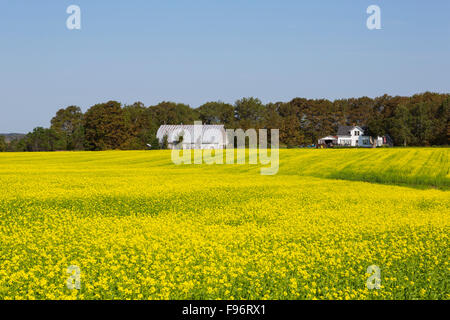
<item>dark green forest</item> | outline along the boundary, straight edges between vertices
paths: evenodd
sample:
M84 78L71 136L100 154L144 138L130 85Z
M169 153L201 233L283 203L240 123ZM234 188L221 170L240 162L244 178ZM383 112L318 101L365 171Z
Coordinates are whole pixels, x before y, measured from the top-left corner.
M388 134L397 146L440 146L449 144L450 94L440 94L428 92L409 97L385 95L374 99L367 97L334 100L296 98L289 102L280 102L264 104L257 98L244 98L237 101L232 105L222 102L208 102L197 108L192 108L184 103L162 102L154 106L145 106L141 101L127 106L115 101L96 104L83 113L80 107L72 106L60 109L51 120L49 128L38 127L23 137L7 141L4 136L0 136L0 151L16 151L111 150L115 149L128 150L148 149L147 144L151 144L153 148L162 148L156 138L156 132L161 124L191 124L196 120L200 120L205 124L224 124L226 128L280 129L280 143L287 147L298 147L316 144L318 139L324 136L335 134L339 125L356 125L369 128L368 134L374 136Z

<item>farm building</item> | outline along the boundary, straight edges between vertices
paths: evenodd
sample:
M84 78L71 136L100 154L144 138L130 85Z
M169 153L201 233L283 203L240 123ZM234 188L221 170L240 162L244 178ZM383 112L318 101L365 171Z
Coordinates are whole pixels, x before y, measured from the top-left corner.
M338 143L338 137L336 136L329 136L319 139L318 144L319 145L337 145Z
M319 145L328 147L333 146L365 147L379 147L385 145L392 145L391 139L387 136L379 137L377 139L373 139L372 137L364 135L365 130L358 126L339 126L338 131L336 136L329 136L319 139L318 144Z
M222 149L226 147L227 137L224 125L161 125L157 132L157 138L161 144L162 143L166 135L167 139L168 148L171 149L177 148L182 149Z

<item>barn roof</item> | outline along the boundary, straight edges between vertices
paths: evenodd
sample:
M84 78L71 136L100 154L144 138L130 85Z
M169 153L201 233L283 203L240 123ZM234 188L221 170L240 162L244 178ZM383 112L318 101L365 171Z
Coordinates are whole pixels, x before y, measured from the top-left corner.
M339 139L335 136L326 136L326 137L319 139L322 140L337 140Z
M194 143L194 129L195 125L161 125L157 132L157 139L162 140L164 136L168 136L168 143L173 143L177 141L177 137L184 132L189 134L191 141L187 141L185 136L183 142ZM217 135L221 135L224 142L227 134L223 125L197 125L201 128L201 132L203 139L200 143L217 143Z

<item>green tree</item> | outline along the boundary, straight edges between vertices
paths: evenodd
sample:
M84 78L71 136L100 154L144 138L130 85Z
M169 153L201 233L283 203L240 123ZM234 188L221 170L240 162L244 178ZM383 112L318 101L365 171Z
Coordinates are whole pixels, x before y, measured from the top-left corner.
M130 139L128 143L128 149L146 149L148 144L154 141L158 127L155 121L152 117L150 110L144 106L142 102L137 102L132 105L126 106L124 108L124 114L126 123L130 130Z
M76 106L70 106L66 108L58 110L55 116L51 120L51 129L55 130L59 134L64 137L66 148L68 150L83 150L84 140L83 115L83 114L80 108Z
M178 124L193 124L195 120L199 120L199 115L197 110L193 110L187 105L178 103L170 102L162 102L155 106L149 107L151 116L154 120L157 126L165 124L169 124L173 125Z
M450 136L450 95L442 103L436 112L433 124L435 134L433 138L433 144L438 145L448 145L450 142L449 140Z
M319 134L317 130L320 123L318 117L320 109L316 108L316 100L309 100L302 98L294 98L289 104L288 109L280 113L284 118L288 117L291 114L295 114L299 120L300 124L300 129L304 138L303 144L313 144L317 143L317 138ZM330 134L329 132L326 134Z
M282 126L280 132L280 139L282 143L286 144L288 148L303 145L304 137L300 129L300 120L294 115L283 118Z
M155 150L160 149L160 143L155 132L155 134L150 135L148 139L149 142L147 144L149 144L151 146L150 149ZM147 145L145 146L149 147Z
M235 111L235 117L237 121L237 125L241 128L245 130L250 128L257 129L264 127L265 107L260 100L256 98L251 97L249 98L244 98L236 101L234 109Z
M362 97L355 99L356 98L348 99L349 103L349 114L348 125L365 126L373 113L375 106L375 101L368 97Z
M85 114L84 118L85 138L85 145L87 150L100 150L125 149L129 143L129 141L131 134L130 129L126 122L124 112L119 102L113 101L108 101L110 102L94 105Z
M411 123L412 125L411 130L414 137L414 141L416 145L430 145L430 141L432 140L433 130L433 122L430 107L426 103L422 102L417 104L413 105L410 111L411 115Z
M411 142L412 138L411 129L410 127L411 115L408 108L404 105L400 105L394 110L393 117L389 121L389 125L390 129L389 132L396 145L400 145L407 146L407 144Z
M334 113L334 106L332 102L326 99L318 99L313 101L313 106L315 121L314 120L315 125L313 127L313 144L317 143L317 140L334 132L335 132L336 122L336 117Z
M36 127L32 132L28 133L24 139L25 149L27 151L31 151L35 152L40 151L52 151L65 150L65 141L64 136L52 129L48 129L41 127Z
M283 118L280 114L280 108L285 104L281 102L276 102L278 103L270 103L266 105L264 117L264 128L269 129L280 129L282 125Z
M18 139L14 139L7 143L7 147L6 151L11 152L22 152L27 151L26 144L26 136Z
M5 139L5 137L0 135L0 152L3 152L7 150L7 145Z
M223 124L227 127L232 127L234 120L234 110L232 105L219 101L217 102L208 102L199 107L197 110L198 111L200 120L205 124Z
M364 134L370 136L372 139L375 148L376 144L377 138L383 136L386 132L383 119L374 119L376 118L369 120L368 124L367 122L368 128Z
M268 130L267 141L269 146L271 143L271 129L276 129L280 130L280 134L282 135L283 118L280 116L279 111L280 107L285 103L279 102L275 103L270 103L266 106L265 110L264 119L264 128ZM280 143L285 144L285 142L281 136L280 139Z
M164 150L167 149L168 149L168 136L166 135L164 135L161 142L160 143L160 149Z

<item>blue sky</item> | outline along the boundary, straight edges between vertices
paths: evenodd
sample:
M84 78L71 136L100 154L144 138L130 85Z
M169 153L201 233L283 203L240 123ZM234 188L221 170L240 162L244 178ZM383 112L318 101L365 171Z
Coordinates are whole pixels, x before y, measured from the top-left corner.
M425 91L450 92L450 0L397 0L393 1L359 0L198 0L114 0L42 0L38 1L0 0L0 132L27 132L38 126L49 126L49 121L59 108L78 104L84 111L91 105L113 99L128 105L139 100L150 106L164 100L188 103L195 108L208 101L220 100L231 103L245 96L259 97L263 102L288 101L295 97L335 99L345 97L390 95L407 95ZM372 4L380 5L382 12L382 31L366 29L367 7ZM67 30L66 25L66 8L73 3L81 7L82 30Z

